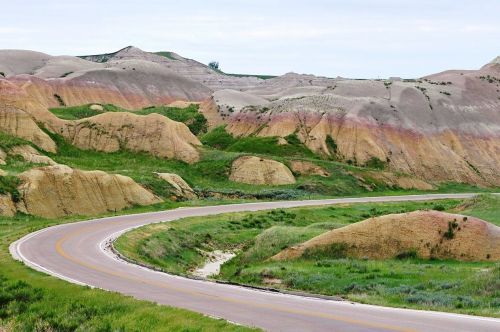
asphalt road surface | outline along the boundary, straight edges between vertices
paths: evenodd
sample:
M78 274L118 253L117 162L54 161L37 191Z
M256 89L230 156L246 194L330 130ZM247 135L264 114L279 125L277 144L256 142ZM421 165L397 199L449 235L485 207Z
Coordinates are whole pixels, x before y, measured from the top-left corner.
M33 268L70 282L122 293L136 298L196 311L210 316L223 318L235 323L275 331L486 331L500 331L500 319L425 311L391 308L324 299L277 293L180 277L154 271L120 260L109 249L109 243L122 233L133 228L152 223L175 220L180 218L243 211L252 211L281 208L362 202L408 201L450 198L468 198L474 194L434 194L424 195L350 198L304 201L265 202L204 207L182 208L167 211L111 217L50 227L28 235L12 244L10 248L12 255Z

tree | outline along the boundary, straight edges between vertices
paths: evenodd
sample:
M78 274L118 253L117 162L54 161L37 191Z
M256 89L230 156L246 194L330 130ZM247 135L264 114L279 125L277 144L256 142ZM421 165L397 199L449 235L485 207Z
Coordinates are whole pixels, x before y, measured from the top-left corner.
M219 62L217 61L211 61L208 65L211 69L215 70L219 70Z

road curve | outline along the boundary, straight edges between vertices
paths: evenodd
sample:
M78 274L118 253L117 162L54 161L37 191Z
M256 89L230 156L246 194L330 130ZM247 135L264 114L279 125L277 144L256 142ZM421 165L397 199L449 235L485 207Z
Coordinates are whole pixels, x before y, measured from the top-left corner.
M301 201L265 202L204 207L182 208L167 211L110 217L50 227L28 235L10 245L11 255L33 268L71 282L126 294L136 298L187 309L248 326L253 326L274 331L500 331L500 319L425 311L391 308L275 293L185 278L154 271L119 260L107 248L109 243L125 231L148 224L188 217L233 212L347 203L402 201L454 198L469 198L475 194L435 194L421 195L351 198Z

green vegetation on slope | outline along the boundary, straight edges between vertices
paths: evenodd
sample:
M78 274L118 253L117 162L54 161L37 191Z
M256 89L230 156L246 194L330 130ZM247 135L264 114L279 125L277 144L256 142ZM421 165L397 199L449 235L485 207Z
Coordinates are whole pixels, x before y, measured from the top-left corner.
M329 295L338 295L352 300L381 305L450 311L499 317L500 299L500 264L487 262L466 262L417 259L411 255L384 261L353 259L343 257L342 248L338 247L293 261L275 262L266 260L286 247L297 244L329 230L337 228L374 216L424 209L432 209L464 213L479 217L488 216L487 221L500 225L499 196L483 196L467 201L449 200L422 202L347 204L326 207L299 208L252 213L238 213L180 220L169 223L143 227L125 234L116 241L115 245L118 250L133 260L156 266L173 273L186 274L205 262L203 253L215 250L230 250L239 253L236 257L222 266L221 273L217 278L243 284L298 290Z
M4 152L15 146L22 145L32 145L31 143L25 140L8 134L1 131L0 132L0 149L4 150Z
M278 77L279 76L270 75L252 74L241 74L227 73L223 73L226 75L236 77L254 77L265 80Z
M138 111L134 111L135 114L144 115L153 113L157 113L165 116L175 121L181 122L185 123L193 134L198 135L206 132L208 127L207 121L205 117L199 111L199 105L195 104L192 104L185 108L181 108L161 106L155 106L147 107L143 109Z
M201 137L201 142L205 145L221 150L233 152L242 152L273 156L276 157L289 157L320 158L306 147L298 138L294 133L284 138L287 144L279 144L279 137L265 137L251 136L235 138L225 130L225 126L219 126Z
M181 108L164 106L152 106L137 110L129 110L110 104L102 104L103 111L91 109L91 106L96 104L87 104L87 105L53 108L49 109L53 114L62 119L69 120L77 120L90 117L108 112L130 112L139 115L146 115L154 113L160 114L169 118L172 120L185 123L192 132L196 135L204 133L207 131L207 121L203 115L198 110L199 106L196 104L192 104L185 108Z
M173 56L173 52L163 51L159 51L161 52L154 52L154 54L162 56L167 58L171 60L178 60Z
M106 104L100 105L103 107L103 111L91 109L91 105L95 104L86 104L88 105L73 106L54 108L49 109L53 114L62 119L67 120L77 120L90 117L101 114L107 112L126 112L129 111L119 107L111 104Z

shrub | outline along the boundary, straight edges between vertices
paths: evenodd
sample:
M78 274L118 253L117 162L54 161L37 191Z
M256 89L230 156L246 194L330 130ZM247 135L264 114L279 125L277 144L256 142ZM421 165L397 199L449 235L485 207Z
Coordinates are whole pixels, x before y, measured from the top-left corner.
M376 169L380 169L381 170L385 168L386 163L378 158L376 157L371 157L365 164L364 166L370 168Z
M220 66L218 61L212 61L208 64L209 68L210 68L214 70L218 71L220 70Z
M448 227L447 231L443 234L443 237L450 240L454 238L455 233L455 229L459 226L458 225L455 221L451 222L452 221L448 222Z
M53 95L55 99L56 99L58 103L61 107L65 107L66 105L61 96L57 94L55 94Z
M443 205L439 204L433 206L433 210L440 211L444 211L445 209L445 207Z
M285 140L286 140L288 144L295 145L302 145L302 143L296 134L291 134L287 136L286 135Z
M453 305L455 301L454 297L449 295L438 293L418 292L409 296L405 298L405 302L413 304L418 304L430 306L438 306L449 307Z
M403 252L402 252L395 256L395 258L400 260L409 259L414 259L418 258L418 254L416 250L415 249L407 251Z
M19 178L15 176L0 176L0 194L11 194L12 200L17 203L20 199L20 194L17 188L20 182Z
M225 130L225 126L220 126L215 128L201 137L201 142L205 145L222 150L224 150L230 146L235 143L236 139L230 134Z
M335 141L332 136L328 135L327 136L325 140L325 144L326 144L328 149L331 154L335 155L337 152L337 145Z

